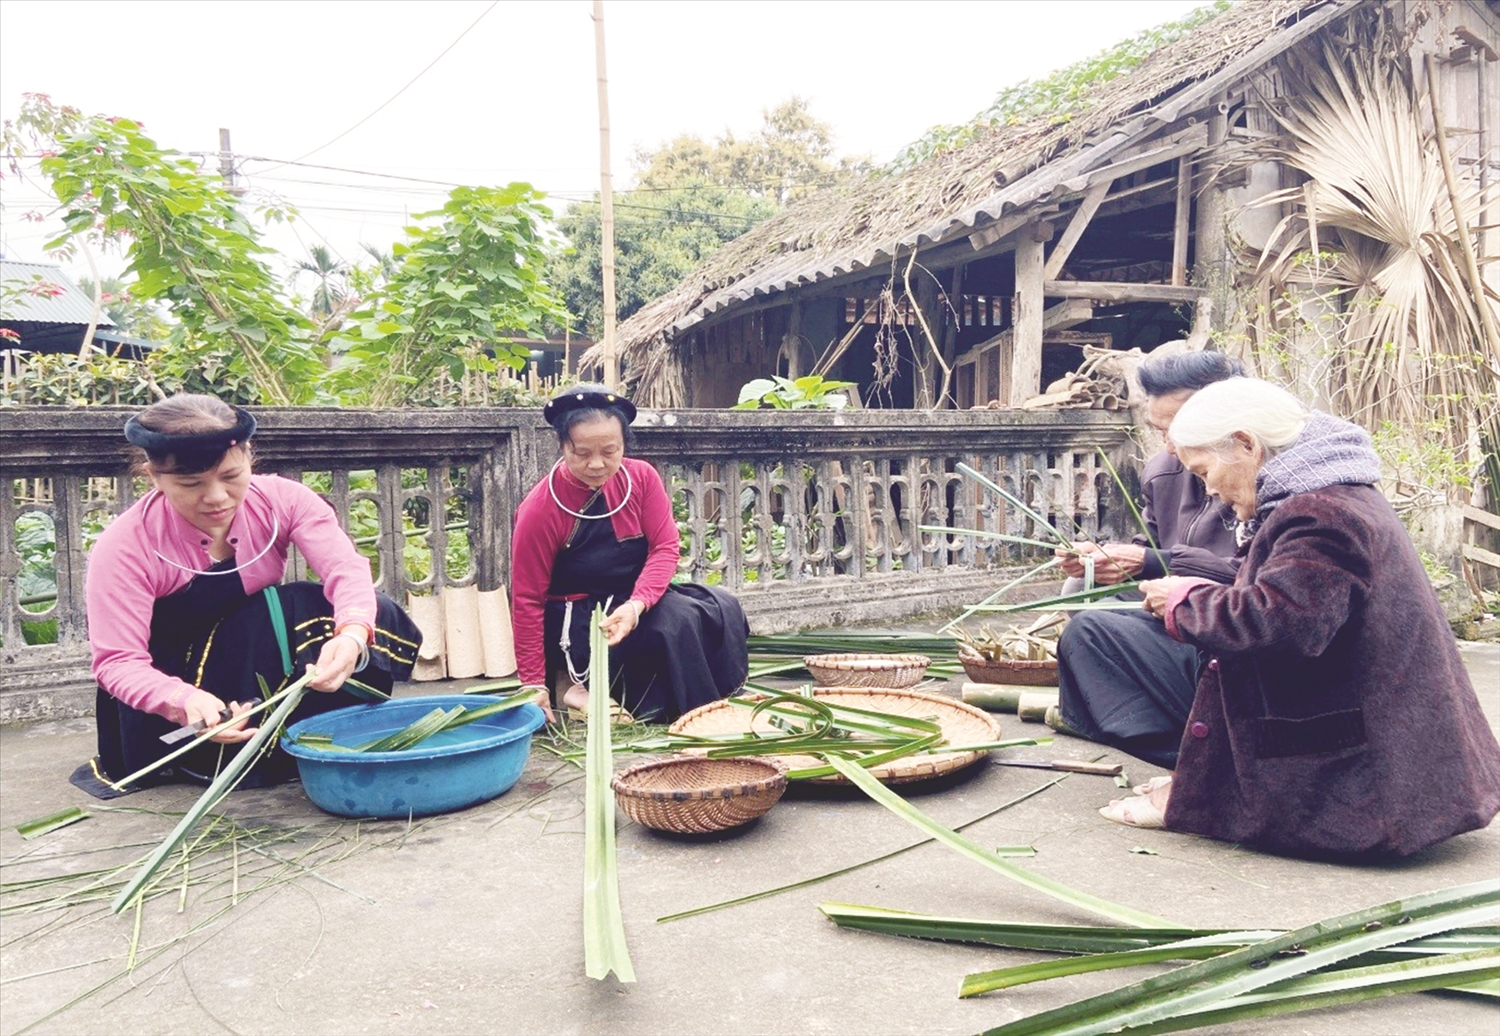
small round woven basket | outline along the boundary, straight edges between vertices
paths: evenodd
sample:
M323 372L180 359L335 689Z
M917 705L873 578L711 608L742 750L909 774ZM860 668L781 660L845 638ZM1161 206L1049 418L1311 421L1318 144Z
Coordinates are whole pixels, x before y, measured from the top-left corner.
M914 654L848 653L805 656L803 662L816 681L823 686L858 687L896 689L911 687L922 679L931 660L926 656Z
M1036 660L989 660L960 650L959 658L970 680L977 683L1008 684L1043 686L1056 686L1058 682L1058 664L1056 659Z
M630 819L653 829L682 834L711 833L744 824L765 814L781 797L787 785L787 766L778 759L761 757L714 759L692 756L682 756L636 765L613 776L612 784L618 805Z

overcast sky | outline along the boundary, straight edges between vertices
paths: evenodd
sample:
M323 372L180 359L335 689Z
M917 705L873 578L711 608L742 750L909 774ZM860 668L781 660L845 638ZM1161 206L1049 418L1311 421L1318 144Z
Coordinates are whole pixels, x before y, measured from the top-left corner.
M14 117L24 92L45 92L61 104L141 120L158 143L184 152L217 151L219 127L227 127L247 183L299 207L296 229L269 239L291 262L320 240L352 260L361 241L388 248L408 214L436 205L446 188L403 179L493 184L524 180L550 193L556 208L598 190L598 115L590 0L421 0L194 2L0 0L0 115ZM967 121L1007 85L1047 73L1199 6L1194 0L756 0L605 0L614 171L617 187L629 184L631 154L683 133L747 135L759 126L762 110L798 93L835 129L839 152L885 161L932 124ZM9 258L42 262L46 228L21 220L24 213L47 208L48 197L7 174L0 184L0 250ZM437 63L391 101L434 58Z

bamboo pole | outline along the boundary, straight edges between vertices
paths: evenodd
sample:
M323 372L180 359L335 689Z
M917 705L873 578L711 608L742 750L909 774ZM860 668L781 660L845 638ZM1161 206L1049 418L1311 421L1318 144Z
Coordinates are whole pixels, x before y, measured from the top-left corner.
M610 154L607 76L606 69L603 0L593 0L593 17L595 28L597 84L599 114L601 201L602 214L601 251L603 302L603 339L601 351L605 385L612 390L619 386L619 361L616 351L615 333L616 305L615 287L614 224Z

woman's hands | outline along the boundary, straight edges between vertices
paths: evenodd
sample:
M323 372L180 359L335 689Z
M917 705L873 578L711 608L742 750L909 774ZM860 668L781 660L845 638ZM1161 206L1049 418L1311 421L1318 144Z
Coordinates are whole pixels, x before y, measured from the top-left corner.
M358 637L366 628L358 625L347 626L349 633L341 632L325 641L315 667L318 675L306 685L311 689L324 692L335 692L356 670L366 654L362 642Z
M1185 577L1169 576L1140 583L1138 589L1146 595L1142 603L1142 608L1157 618L1164 618L1167 600L1173 591L1182 584L1192 584L1204 582L1202 580Z
M202 722L205 730L223 723L221 713L226 707L224 702L216 696L206 691L196 690L187 697L182 706L185 715L184 726ZM244 726L245 720L212 736L211 740L226 743L238 743L250 739L258 728ZM233 715L238 716L248 711L253 706L243 703L232 703L228 707Z
M1094 577L1097 584L1110 585L1123 582L1139 574L1143 568L1146 548L1132 544L1102 544L1081 542L1074 545L1082 554L1059 550L1056 555L1060 560L1059 566L1066 575L1082 579L1085 575L1084 555L1092 556L1094 564Z
M551 702L551 693L544 685L523 685L517 693L524 695L529 694L533 702L543 710L546 721L550 724L556 723L556 717Z
M617 645L636 629L646 608L645 603L633 598L624 602L601 621L601 629L605 632L608 645L612 647Z

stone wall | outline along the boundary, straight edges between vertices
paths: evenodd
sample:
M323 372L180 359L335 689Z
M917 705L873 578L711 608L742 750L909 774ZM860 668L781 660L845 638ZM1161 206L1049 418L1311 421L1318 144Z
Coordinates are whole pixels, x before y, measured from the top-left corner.
M741 595L756 632L882 621L957 607L982 597L1026 550L997 540L920 531L925 524L1035 536L1029 520L955 469L959 461L983 472L1065 527L1122 535L1131 521L1095 451L1100 446L1120 461L1129 446L1126 419L1103 411L1025 412L737 412L643 410L634 429L634 454L654 462L669 483L683 532L682 576L724 585ZM378 587L395 598L473 582L487 590L508 584L511 518L520 499L557 458L556 439L534 410L494 409L390 411L260 409L257 468L308 481L325 494L347 528L356 525L373 557ZM129 411L116 408L20 408L0 412L0 604L0 723L88 712L92 707L83 594L88 544L102 525L146 490L126 472L121 427ZM55 545L56 597L20 593L21 531L51 524ZM28 633L55 621L55 643L26 644ZM306 577L306 567L294 556L289 578Z

